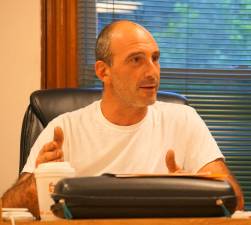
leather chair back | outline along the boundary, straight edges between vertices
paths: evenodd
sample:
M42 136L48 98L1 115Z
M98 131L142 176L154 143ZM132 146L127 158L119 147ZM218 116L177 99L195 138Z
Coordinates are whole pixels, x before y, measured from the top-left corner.
M27 160L31 148L38 136L51 120L63 113L73 111L86 106L97 100L101 98L102 89L92 88L62 88L60 89L55 89L39 90L32 93L30 97L30 103L25 113L22 125L20 147L20 157L19 172L21 172ZM168 102L172 102L182 104L188 104L187 100L184 96L174 93L170 92L158 91L158 100Z

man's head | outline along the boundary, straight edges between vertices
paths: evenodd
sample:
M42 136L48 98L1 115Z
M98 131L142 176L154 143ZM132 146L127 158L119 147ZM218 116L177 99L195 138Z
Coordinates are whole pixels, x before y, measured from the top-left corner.
M113 30L114 27L116 26L117 22L116 22L109 24L103 28L101 32L99 34L96 42L96 46L95 51L96 61L102 61L108 64L109 65L111 65L112 61L112 55L110 47L111 43L111 37Z
M99 35L96 44L96 62L95 67L97 75L104 84L104 92L109 94L115 102L128 106L139 107L146 107L146 106L154 103L156 99L156 95L159 85L160 68L159 63L159 49L157 43L149 32L143 27L138 24L128 21L123 20L110 24L103 29Z

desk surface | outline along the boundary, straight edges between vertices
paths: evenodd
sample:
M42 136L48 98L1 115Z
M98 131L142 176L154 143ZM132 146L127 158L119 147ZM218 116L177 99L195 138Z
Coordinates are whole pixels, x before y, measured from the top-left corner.
M45 221L23 222L19 221L21 222L16 221L16 225L81 225L136 225L251 225L251 219L241 219L219 218L153 218L144 218L140 219L91 219L77 220L70 220ZM11 224L10 222L0 222L0 225L4 225Z

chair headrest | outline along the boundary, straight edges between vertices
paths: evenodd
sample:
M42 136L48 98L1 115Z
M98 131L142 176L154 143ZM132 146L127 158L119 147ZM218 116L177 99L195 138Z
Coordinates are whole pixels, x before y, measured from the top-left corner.
M72 88L64 88L60 89L54 89L40 90L33 92L30 98L30 104L32 109L39 118L42 124L45 126L54 118L59 115L63 113L73 111L88 105L97 100L101 98L101 89L94 89L88 90L90 89Z
M90 104L96 100L100 99L102 94L102 89L98 88L61 88L57 89L40 90L33 92L30 98L30 105L32 109L39 119L45 127L48 123L50 121L59 115L68 112L73 111L86 106ZM166 102L170 102L182 104L188 104L187 99L182 95L171 92L159 91L158 94L158 100Z

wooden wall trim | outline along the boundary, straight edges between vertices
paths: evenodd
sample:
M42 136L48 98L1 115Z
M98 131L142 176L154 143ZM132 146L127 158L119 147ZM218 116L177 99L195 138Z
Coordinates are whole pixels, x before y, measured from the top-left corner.
M41 59L42 70L41 83L41 88L45 89L50 88L76 87L78 86L77 77L77 0L41 0L42 30L42 37L41 46L42 50Z

